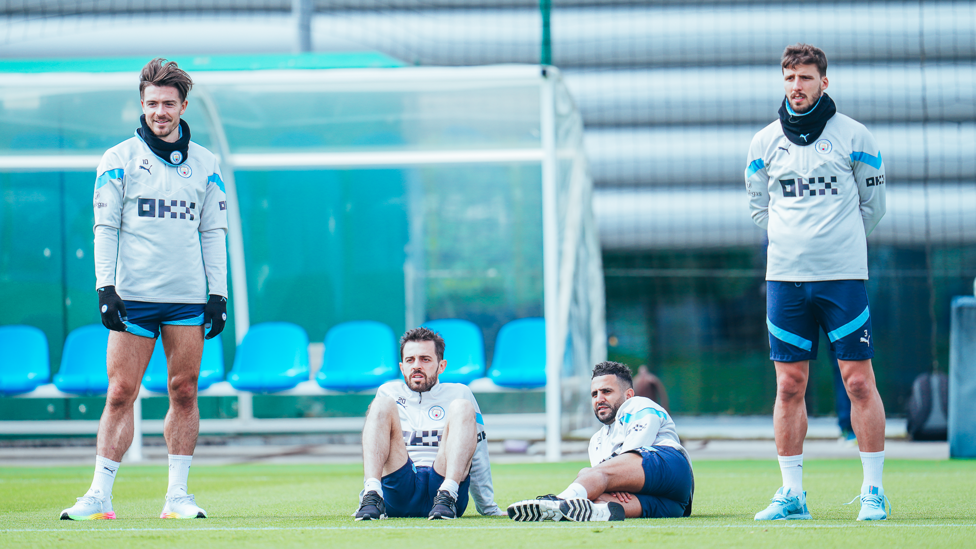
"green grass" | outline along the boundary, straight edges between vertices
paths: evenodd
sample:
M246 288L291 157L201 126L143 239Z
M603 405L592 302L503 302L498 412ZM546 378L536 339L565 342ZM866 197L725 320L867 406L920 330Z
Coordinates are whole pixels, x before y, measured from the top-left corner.
M885 523L856 523L857 505L843 506L860 491L861 469L857 460L811 460L806 464L804 481L813 520L756 524L751 517L765 505L781 481L775 460L761 461L703 461L696 464L697 488L693 518L648 520L633 519L620 523L563 523L517 524L505 518L479 517L472 506L462 520L432 523L422 519L396 519L362 524L351 520L363 475L359 465L273 465L193 466L189 485L211 517L206 520L175 521L158 519L167 477L165 467L124 465L115 484L114 507L121 520L80 522L57 520L59 511L88 489L92 467L50 468L0 468L0 547L204 547L211 549L251 546L292 547L387 547L394 549L549 547L612 547L618 545L685 547L810 547L814 548L923 547L973 547L976 543L976 461L887 461L884 484L895 508ZM497 465L493 467L496 500L503 508L512 501L561 490L572 480L582 463Z

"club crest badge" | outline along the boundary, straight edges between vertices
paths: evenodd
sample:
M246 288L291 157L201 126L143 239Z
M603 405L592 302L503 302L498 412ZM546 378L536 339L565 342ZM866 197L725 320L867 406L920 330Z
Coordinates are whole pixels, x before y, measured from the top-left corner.
M191 169L188 165L185 164L178 166L177 171L180 176L184 178L189 178L191 175Z
M180 164L180 163L183 159L182 154L180 151L173 151L170 156L170 160L172 164Z
M832 145L830 141L826 139L822 139L817 142L815 146L817 151L822 154L826 154L830 153L832 149Z
M434 406L429 409L428 414L431 419L437 421L442 420L445 414L445 410L440 406Z

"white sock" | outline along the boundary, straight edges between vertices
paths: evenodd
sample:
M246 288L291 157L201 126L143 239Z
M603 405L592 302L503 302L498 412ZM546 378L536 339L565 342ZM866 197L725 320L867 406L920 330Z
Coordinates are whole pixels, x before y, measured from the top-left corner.
M375 478L367 478L364 482L364 494L370 491L374 491L381 497L383 497L383 493L382 484L380 480Z
M556 497L563 499L587 499L587 490L581 484L574 482Z
M456 500L458 496L459 484L451 479L445 479L438 490L443 490L448 491L451 495Z
M860 452L860 456L862 463L864 477L861 489L861 493L866 493L871 486L877 487L881 491L883 491L882 482L882 478L884 459L884 451L878 452Z
M96 455L95 471L90 490L99 490L103 495L103 497L111 497L114 481L121 462L116 462L104 457Z
M802 480L802 470L803 454L795 456L778 456L780 466L783 480L783 487L789 490L795 496L801 496L803 491Z
M187 456L168 454L169 472L169 486L167 492L167 496L181 496L187 494L187 481L193 455Z

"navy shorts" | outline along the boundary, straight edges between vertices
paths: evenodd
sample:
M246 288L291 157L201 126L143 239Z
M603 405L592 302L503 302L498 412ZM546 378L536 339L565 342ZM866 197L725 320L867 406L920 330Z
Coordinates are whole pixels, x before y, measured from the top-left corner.
M672 518L690 516L694 485L693 472L690 463L684 454L677 449L669 446L654 446L653 449L640 448L634 451L641 455L645 480L642 490L635 495L641 505L643 518Z
M161 325L199 326L203 324L205 304L189 304L157 303L130 301L123 301L128 319L125 323L127 327L126 331L135 335L155 339L160 335Z
M444 479L431 467L416 467L412 460L408 457L407 463L398 470L382 478L383 496L388 517L427 517L433 506L433 500ZM462 517L468 503L469 495L470 475L459 485L458 496L456 507L457 517Z
M805 282L788 282L768 281L767 286L767 326L769 331L770 359L779 362L795 362L817 359L820 327L828 336L831 348L839 360L866 360L874 357L870 314L864 280L843 280L839 281Z

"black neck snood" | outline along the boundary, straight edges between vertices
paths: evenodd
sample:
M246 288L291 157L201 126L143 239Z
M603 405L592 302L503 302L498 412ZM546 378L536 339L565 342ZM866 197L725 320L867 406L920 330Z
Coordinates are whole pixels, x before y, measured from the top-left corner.
M141 128L137 129L137 133L149 147L155 155L167 162L174 165L179 165L186 161L188 154L188 146L190 139L190 130L188 125L185 120L180 120L181 136L176 142L172 143L164 141L155 135L147 125L145 115L140 116Z
M827 122L836 112L836 106L830 97L825 92L813 109L803 114L796 114L790 107L788 101L785 97L781 106L778 111L783 131L786 137L793 143L802 146L813 144L822 133Z

